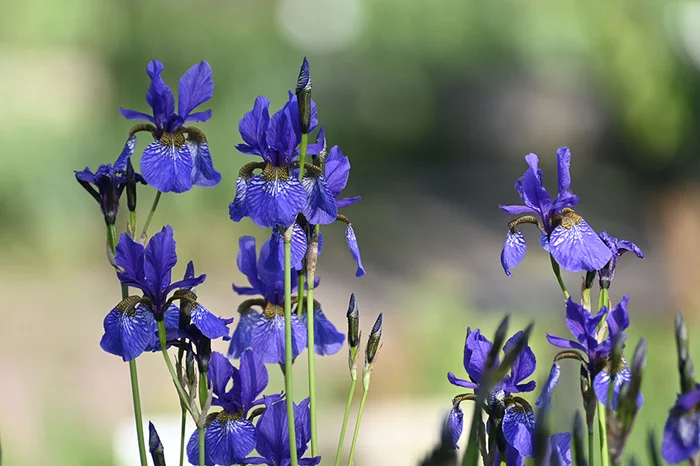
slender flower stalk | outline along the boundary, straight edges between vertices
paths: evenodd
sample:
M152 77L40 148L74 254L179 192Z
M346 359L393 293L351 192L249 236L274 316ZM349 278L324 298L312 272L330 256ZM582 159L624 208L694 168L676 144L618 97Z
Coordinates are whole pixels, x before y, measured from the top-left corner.
M284 368L286 400L288 431L291 461L291 466L297 466L298 464L294 416L293 385L292 366L293 362L292 335L291 308L291 227L283 234L284 246L284 312L285 334L285 363Z
M356 386L357 380L356 374L351 380L351 384L345 409L343 421L341 429L339 441L336 454L335 466L339 466L344 442L345 435L350 413L351 408Z
M199 457L199 465L206 465L205 450L205 429L204 425L198 427L198 435Z
M361 400L356 423L353 436L350 453L348 464L348 466L352 466L354 461L354 457L356 445L359 434L360 427L365 404L369 388L370 377L363 377L363 392Z
M157 321L158 331L158 335L162 354L167 367L178 392L181 401L188 411L197 422L199 418L199 414L194 412L192 406L190 406L187 395L183 388L171 361L167 349L167 341L165 324L163 320Z
M180 399L180 460L179 465L182 466L185 464L185 434L187 430L187 408L185 408L185 404ZM185 350L182 346L177 352L177 361L176 370L178 380L182 380L182 362L185 355Z
M555 260L553 255L550 254L550 257L553 270L558 283L563 293L565 301L569 299L570 295L561 276L561 272L559 264Z
M598 405L598 413L599 435L600 452L601 462L601 466L609 466L609 461L608 444L607 437L606 414L606 408L599 400Z
M135 419L141 466L147 466L147 457L146 453L142 414L137 368L135 358L129 361L130 378ZM116 254L116 249L117 237L115 225L112 224L107 227L107 240L112 254ZM122 299L128 298L128 287L121 284Z
M349 354L348 363L351 380L351 384L347 401L336 455L335 466L339 466L348 421L357 382L357 357L360 339L359 324L359 310L356 303L354 294L351 294L347 315L348 325L348 332L347 337L349 349Z
M141 238L146 236L149 227L159 203L160 198L162 193L158 191L155 196L154 200L143 228L140 236ZM140 238L136 238L137 241Z
M311 427L311 452L313 457L318 456L318 438L316 416L316 395L315 372L315 351L314 316L315 312L314 307L314 290L315 272L318 253L318 246L320 226L316 225L314 234L307 255L307 279L308 283L307 302L307 328L308 378L310 405Z

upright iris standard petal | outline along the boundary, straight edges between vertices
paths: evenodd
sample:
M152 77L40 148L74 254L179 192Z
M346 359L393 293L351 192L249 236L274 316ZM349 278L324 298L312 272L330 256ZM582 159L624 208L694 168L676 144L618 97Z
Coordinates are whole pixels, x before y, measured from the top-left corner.
M156 327L152 313L142 306L137 305L135 309L125 312L117 308L112 309L104 319L104 334L99 344L104 351L121 357L126 362L134 359L144 352L151 340Z
M147 102L152 109L156 126L161 127L165 122L169 116L175 113L174 97L171 89L164 81L161 76L164 66L160 61L153 59L147 67L147 73L151 79L151 83L146 97Z
M503 433L507 442L517 450L524 457L528 458L533 456L533 444L535 424L534 412L520 405L511 405L506 408L505 414L502 423Z
M622 299L608 314L606 320L609 330L609 334L614 337L614 336L628 328L630 324L630 319L629 314L627 311L627 307L629 300L629 295L625 295Z
M363 266L358 245L356 236L351 224L348 224L346 231L346 241L349 249L353 258L357 264L356 277L360 277L366 274L366 272Z
M276 174L273 179L267 180L261 175L256 175L248 183L246 191L246 205L251 219L258 225L264 228L271 228L279 225L286 227L292 225L298 213L302 212L306 204L306 192L301 183L297 179L285 177L279 179Z
M315 353L321 355L331 355L337 353L342 347L346 336L336 328L331 321L327 319L320 306L314 306L314 332L315 338L314 343ZM307 314L303 312L301 319L304 326L306 326L308 318Z
M192 188L191 174L193 169L193 161L188 145L184 143L184 139L181 143L165 143L159 140L148 145L141 158L141 166L142 174L147 183L164 193L171 192L180 193L188 191Z
M482 375L486 367L486 363L488 355L492 347L492 343L485 337L481 333L478 329L468 333L465 343L463 362L465 370L469 374L470 378L479 383ZM495 363L497 365L499 362L497 356Z
M551 199L542 183L542 175L541 171L538 167L538 158L536 154L531 153L526 156L526 161L530 167L522 176L516 186L519 186L519 192L525 205L539 213L545 223L548 223L549 217L549 207L551 204Z
M559 364L555 362L552 366L548 377L545 383L541 393L536 402L536 407L543 409L548 409L552 407L550 403L553 392L557 385L559 380L560 374L560 368Z
M534 373L536 366L536 358L534 353L529 346L525 346L516 359L511 368L511 377L510 382L514 385L516 385L523 381ZM512 336L505 344L503 348L504 354L514 351L518 343L523 337L523 331L519 331Z
M450 412L447 421L448 428L451 435L451 439L452 445L454 449L459 449L458 445L463 429L463 419L464 415L462 411L459 407L453 407Z
M243 236L239 238L239 250L237 258L237 264L238 268L247 278L251 286L251 292L238 291L242 288L234 286L234 290L240 294L262 294L262 284L258 276L256 249L256 239L251 236Z
M177 262L176 245L173 235L173 230L170 225L166 225L150 239L145 250L145 261L144 265L146 276L146 280L152 290L164 290L171 284L171 272Z
M287 167L291 160L300 141L300 134L295 134L293 123L287 105L274 114L271 118L266 136L267 144L270 148L268 161L274 166L279 167Z
M229 382L233 376L235 369L227 358L220 353L216 352L213 352L210 359L209 368L207 375L211 383L214 394L219 397L226 393L226 389Z
M550 251L555 260L565 269L571 272L596 271L604 267L612 257L611 251L588 224L581 219L567 226L561 225L555 228L550 236Z
M258 397L264 391L268 384L268 372L261 358L255 353L249 349L241 354L240 369L240 376L241 382L240 387L241 405L246 409L250 408Z
M229 208L230 219L235 222L241 221L244 217L249 216L249 213L247 205L247 181L239 176L236 180L236 193L233 201L230 203Z
M183 120L188 121L188 117L196 107L212 98L214 89L214 84L210 65L206 61L202 61L190 68L180 79L178 89L178 114ZM207 121L199 119L198 121Z
M203 335L212 340L220 338L228 339L230 331L228 326L234 319L224 319L217 317L200 304L197 304L191 314L192 323L198 328Z
M267 151L267 143L266 134L270 120L269 113L269 108L270 102L265 96L260 96L256 98L253 109L245 114L239 123L239 131L245 144L236 145L236 149L243 153L248 154L264 156Z
M562 147L557 150L558 179L558 189L559 193L564 193L569 191L571 183L570 171L571 153L568 147Z
M523 258L526 252L526 244L524 236L518 229L514 231L509 231L507 235L501 255L501 262L504 270L507 276L511 276L510 270L519 264Z
M240 314L238 324L232 336L228 352L228 357L238 359L245 350L251 347L253 331L261 317L259 313L255 311L250 310Z
M303 213L309 223L315 225L320 225L333 223L337 219L338 213L338 208L336 204L335 197L329 188L324 175L306 177L301 181L307 194L306 206L304 208Z
M284 317L276 314L270 318L267 317L258 319L252 332L251 339L251 347L263 360L266 364L283 363L285 359L285 348ZM295 358L302 352L306 345L307 341L306 330L296 315L291 315L292 331L292 357Z
M327 186L331 193L333 198L337 198L345 187L349 178L350 168L350 163L348 158L341 151L337 145L331 148L325 164L325 176Z
M116 247L116 252L115 263L122 270L116 273L120 281L126 285L143 289L145 280L144 251L144 246L134 241L128 233L123 233Z
M197 141L191 138L187 143L188 149L191 156L193 165L190 178L192 184L204 187L212 187L217 185L221 180L221 175L214 167L208 144L206 141Z

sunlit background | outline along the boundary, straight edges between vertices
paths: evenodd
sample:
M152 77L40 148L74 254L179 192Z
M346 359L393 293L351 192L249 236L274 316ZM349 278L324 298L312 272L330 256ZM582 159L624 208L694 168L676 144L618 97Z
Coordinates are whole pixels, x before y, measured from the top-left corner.
M538 382L547 374L554 352L544 339L545 332L565 333L562 297L534 229L525 229L531 250L510 279L505 276L498 261L509 218L497 204L519 202L512 183L525 170L524 154L538 152L550 191L556 187L556 148L571 147L573 190L582 197L578 210L594 228L636 242L648 256L643 260L623 256L610 294L614 302L629 293L632 318L628 348L643 335L649 342L649 368L643 388L646 401L629 448L639 456L649 427L661 428L678 389L671 316L681 308L692 329L697 328L700 198L698 155L700 148L700 3L658 0L561 2L539 0L502 2L470 0L227 0L183 1L4 0L0 17L0 158L0 296L0 440L6 465L126 465L134 443L127 440L132 414L127 364L99 349L103 316L121 299L116 278L105 257L104 227L97 205L74 180L73 170L115 161L131 125L118 113L118 106L147 111L145 65L154 57L165 63L164 79L174 88L181 73L204 58L214 70L213 119L202 125L223 180L218 187L163 197L153 225L173 224L180 258L176 275L190 258L209 279L197 290L202 302L219 315L232 316L240 300L229 287L244 280L235 265L239 235L265 235L248 220L236 225L227 218L237 170L250 159L233 149L240 140L236 125L258 95L267 95L279 109L294 84L303 55L310 60L319 117L331 144L339 144L353 165L347 195L362 195L362 201L344 212L353 222L368 274L357 280L341 224L323 228L326 244L319 266L322 283L316 294L327 313L342 329L349 293L356 292L365 336L378 312L384 312L384 344L374 375L355 464L415 464L437 438L441 420L458 390L445 380L448 369L460 374L465 328L478 326L491 335L500 316L510 312L514 328L536 320L533 346L538 356ZM339 355L318 362L322 453L332 458L348 384L345 348ZM147 354L138 360L145 418L157 420L165 432L178 417L177 398L159 354ZM554 397L559 430L569 429L574 408L580 407L577 366L565 362L561 385ZM143 222L155 192L149 187L139 191L139 222ZM297 361L296 395L305 396L305 357ZM279 370L271 365L271 391L283 388ZM580 289L580 275L565 276L570 291ZM178 450L175 434L164 439L166 451ZM700 339L690 340L700 364Z

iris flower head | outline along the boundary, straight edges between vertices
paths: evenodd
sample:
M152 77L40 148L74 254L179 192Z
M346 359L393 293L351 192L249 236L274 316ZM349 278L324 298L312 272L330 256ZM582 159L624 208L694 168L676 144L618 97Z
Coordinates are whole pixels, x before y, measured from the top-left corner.
M570 171L571 152L566 146L557 150L558 164L558 195L553 201L543 185L543 179L537 155L530 153L525 158L529 167L521 177L516 180L515 187L524 205L501 205L500 208L507 213L521 216L509 223L507 236L501 255L501 262L506 274L511 276L511 269L518 265L525 255L526 245L524 235L515 227L524 223L536 224L540 232L542 246L563 268L571 272L594 271L602 269L612 257L611 251L583 218L572 209L580 200L570 189L571 182Z

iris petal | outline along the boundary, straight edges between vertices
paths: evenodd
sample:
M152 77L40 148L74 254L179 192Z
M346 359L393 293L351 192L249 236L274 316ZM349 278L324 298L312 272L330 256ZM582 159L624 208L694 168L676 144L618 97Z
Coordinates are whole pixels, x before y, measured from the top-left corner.
M315 306L314 311L314 334L315 338L314 343L315 353L319 355L332 355L338 352L342 347L345 340L345 335L337 329L331 321L329 321L319 306ZM302 325L307 325L308 316L305 311L301 316Z
M132 135L126 142L124 147L120 155L114 164L114 170L121 171L126 171L128 162L131 158L134 152L136 143L136 135Z
M351 224L349 224L346 229L346 241L349 249L353 258L357 264L357 269L355 275L356 277L360 277L366 274L366 272L363 266L358 245L356 236Z
M213 97L214 85L210 64L203 60L199 64L193 66L183 74L179 81L178 90L178 114L184 121L195 108Z
M248 312L242 313L240 315L237 326L233 333L228 352L228 357L236 359L239 358L246 349L251 347L253 330L261 317L259 313L255 311L249 310Z
M555 228L550 237L550 251L555 260L565 269L570 272L593 271L599 270L605 266L613 255L610 250L591 227L582 218L579 223L568 228L561 226Z
M245 217L249 215L246 201L247 183L244 178L238 177L236 180L236 193L233 201L230 203L229 208L230 219L235 222L239 222Z
M229 320L224 319L217 317L200 304L198 304L192 311L191 316L192 322L200 331L205 336L210 339L215 339L228 337L230 332L228 326Z
M515 406L511 405L506 408L505 414L502 423L503 433L507 442L517 450L524 457L528 458L533 456L533 441L535 425L535 418L533 412L522 406Z
M267 182L261 175L257 175L248 182L246 197L246 202L250 218L258 225L264 228L271 228L279 225L287 227L294 223L297 214L303 210L306 204L306 192L300 182L292 177L286 180L277 179Z
M700 450L700 413L696 412L685 413L672 411L669 416L665 424L661 453L665 461L674 464L679 463L692 457Z
M206 141L201 142L188 140L187 144L193 160L193 168L191 172L191 184L206 187L212 187L217 185L221 180L221 174L214 168L212 159L208 145Z
M164 193L169 192L181 193L192 189L191 177L193 166L192 157L187 144L178 147L173 144L165 145L158 141L154 141L145 148L141 161L142 174L147 183Z
M266 134L270 120L269 113L269 108L270 102L265 96L260 96L256 98L253 109L245 114L239 123L239 132L245 144L236 145L236 149L243 153L264 156L267 147Z
M346 185L349 177L350 169L350 163L348 157L345 156L337 145L331 148L325 166L325 175L327 185L334 198L338 197Z
M321 225L333 223L337 219L338 213L338 208L333 194L329 188L323 174L316 177L307 177L303 179L302 183L307 194L307 201L303 213L309 223L313 225Z
M510 270L519 264L525 255L527 248L524 235L519 230L515 230L515 232L508 232L501 254L501 260L502 266L507 276L512 276Z
M557 385L559 380L560 374L560 368L559 364L555 362L552 366L548 377L545 383L541 393L536 402L536 407L543 409L548 409L552 407L550 403L553 392Z
M511 368L511 383L515 385L523 381L534 373L536 366L536 357L530 346L525 346L516 359ZM505 344L503 348L504 354L507 354L515 349L516 346L523 336L523 332L519 331L512 336Z
M285 359L285 344L284 317L276 314L271 319L263 316L256 322L252 332L250 347L254 351L259 355L265 364L283 363ZM292 329L292 357L295 358L302 352L307 342L307 337L305 329L296 315L291 315Z
M451 372L447 372L447 376L449 383L463 388L474 389L478 388L478 384L457 377Z
M462 411L459 407L453 407L450 412L447 420L447 424L451 437L452 445L454 449L459 449L458 445L463 429L463 419L464 415Z
M114 308L106 316L103 323L105 332L100 342L101 348L108 353L121 356L124 361L133 360L143 352L149 344L156 329L153 314L142 306L138 306L133 313L127 313Z
M465 344L463 360L465 370L474 381L479 382L482 374L485 369L487 357L492 347L492 343L480 333L478 329L468 333ZM499 365L499 358L497 356L494 364Z

